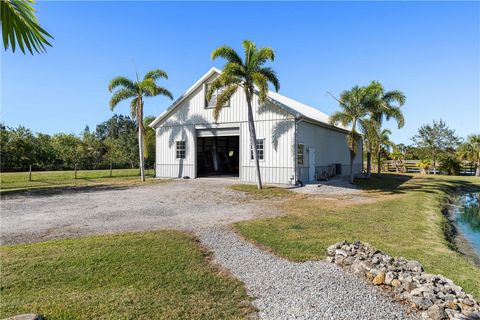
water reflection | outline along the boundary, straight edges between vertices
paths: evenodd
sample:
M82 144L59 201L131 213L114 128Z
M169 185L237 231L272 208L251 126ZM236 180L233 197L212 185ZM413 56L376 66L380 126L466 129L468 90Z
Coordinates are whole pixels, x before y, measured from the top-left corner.
M480 257L480 209L479 205L480 201L480 191L475 193L466 193L460 197L456 211L456 220L458 227L463 235L469 242L477 255Z

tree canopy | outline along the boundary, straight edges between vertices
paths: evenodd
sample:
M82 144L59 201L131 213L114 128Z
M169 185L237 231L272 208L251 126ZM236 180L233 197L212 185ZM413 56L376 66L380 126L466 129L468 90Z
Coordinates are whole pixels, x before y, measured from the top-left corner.
M433 124L427 124L420 127L417 134L411 138L414 144L427 159L432 160L434 169L434 173L436 173L436 161L443 155L448 152L454 152L460 142L460 138L455 134L455 130L449 128L444 121L440 119L439 121L433 120Z
M77 135L69 133L59 133L51 135L40 133L34 133L29 129L22 126L11 128L0 124L1 158L1 171L27 171L31 164L34 170L52 170L73 169L76 164L81 169L105 169L111 165L118 168L136 167L138 160L138 145L136 123L129 116L115 115L109 119L97 125L95 131L85 130ZM147 157L146 166L153 167L155 156L154 139L150 139L146 146L151 152Z

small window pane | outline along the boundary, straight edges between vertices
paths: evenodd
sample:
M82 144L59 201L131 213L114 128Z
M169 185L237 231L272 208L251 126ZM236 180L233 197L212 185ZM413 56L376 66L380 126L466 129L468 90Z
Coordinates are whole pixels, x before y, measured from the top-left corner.
M257 147L258 159L260 160L264 160L264 139L257 139ZM252 161L254 159L253 150L251 147L251 154L250 152L251 158Z
M185 141L176 141L176 158L179 159L185 159L186 149L186 145Z
M205 108L214 108L216 105L217 100L217 96L221 94L223 91L223 89L219 89L214 91L210 100L210 101L207 100L206 95L206 94L208 90L209 84L205 84L204 89L205 87ZM227 107L229 106L229 102L228 102L222 107Z
M304 164L304 145L302 144L298 144L297 151L297 164L302 165Z

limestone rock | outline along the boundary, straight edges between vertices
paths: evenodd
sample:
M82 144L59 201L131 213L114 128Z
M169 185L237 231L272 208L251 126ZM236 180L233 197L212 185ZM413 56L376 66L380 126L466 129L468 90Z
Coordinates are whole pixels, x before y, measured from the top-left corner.
M423 319L434 320L443 320L447 318L447 315L444 308L438 305L433 305L426 311L422 312L422 314L421 314Z
M419 262L414 260L408 260L402 257L394 258L364 243L357 241L350 243L343 241L327 248L327 261L334 263L348 271L365 278L370 282L376 285L386 285L391 287L395 299L405 301L421 311L421 318L426 319L438 320L449 319L480 319L480 305L473 296L464 292L462 288L443 276L425 273L423 268Z
M395 278L394 279L394 275L393 272L390 271L386 273L385 278L385 284L390 285Z
M385 280L385 273L383 272L381 272L377 274L374 278L372 282L376 285L380 285L384 284Z

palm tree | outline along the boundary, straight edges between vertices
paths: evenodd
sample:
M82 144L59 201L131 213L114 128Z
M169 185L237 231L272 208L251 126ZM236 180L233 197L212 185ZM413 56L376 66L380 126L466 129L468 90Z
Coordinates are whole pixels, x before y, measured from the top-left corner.
M475 176L480 176L480 134L473 134L468 136L466 142L462 143L458 148L457 152L461 159L467 160L475 164L476 168L475 172Z
M173 100L172 94L165 88L157 85L156 81L161 78L168 79L167 73L165 71L158 69L149 71L145 74L144 79L140 81L137 74L137 80L133 81L125 77L117 77L111 80L108 87L109 91L111 92L116 88L120 88L112 94L109 105L112 111L119 102L132 98L130 106L132 118L136 121L138 128L139 154L140 164L141 180L145 182L144 161L144 134L143 117L144 97L151 97L161 95L168 97Z
M405 95L401 91L395 90L386 92L382 84L377 81L372 81L366 88L367 94L367 98L365 101L365 107L368 111L370 118L376 122L378 127L377 130L379 133L384 119L388 120L392 119L396 120L399 129L404 126L404 117L401 108L404 104L406 99ZM372 151L371 147L367 144L367 176L370 176L371 172L371 159Z
M375 147L373 150L375 152L377 159L377 174L380 175L381 173L381 158L382 152L387 150L392 146L392 142L390 141L389 136L391 135L391 131L388 129L384 129L382 130L377 132Z
M423 159L419 161L418 161L416 165L420 168L420 173L423 174L427 174L429 171L431 165L431 161L427 159Z
M346 139L350 152L350 183L354 183L353 164L357 151L357 142L360 136L357 130L357 123L363 132L367 126L365 119L368 111L365 107L366 89L363 87L356 86L351 89L342 92L339 99L335 98L337 100L342 111L338 111L331 115L330 119L330 123L334 125L339 123L343 126L349 126L351 127Z
M2 34L4 49L7 50L11 45L13 53L15 51L17 42L21 51L24 53L26 48L32 55L35 50L37 53L46 52L45 45L51 46L47 39L48 38L54 38L39 25L37 17L35 15L35 11L32 6L35 2L32 0L0 0L0 16L2 28Z
M405 161L407 157L408 149L405 145L401 143L397 144L391 142L392 152L392 158L398 160L398 163L402 166L400 167L401 171L402 172L406 172L407 170L405 163ZM398 173L398 166L396 162L397 171Z
M275 72L272 68L262 66L268 61L274 61L275 55L273 49L268 47L257 49L255 44L251 40L246 40L242 43L244 50L244 61L235 50L227 46L222 46L214 50L211 56L212 60L221 57L227 61L223 68L222 73L209 84L207 92L207 100L210 101L214 92L221 92L217 98L216 105L213 111L215 121L217 121L223 107L229 100L236 91L240 88L244 90L246 97L248 112L248 119L251 147L256 168L257 182L258 189L262 189L262 183L258 157L256 133L254 123L252 105L253 95L258 92L259 100L260 105L265 104L268 94L268 86L270 82L277 92L280 86L279 81Z

